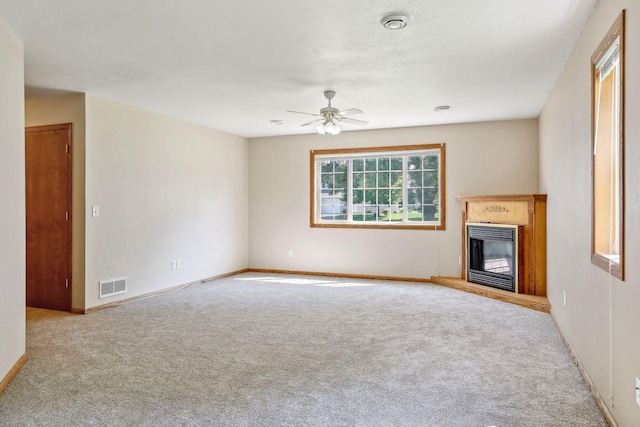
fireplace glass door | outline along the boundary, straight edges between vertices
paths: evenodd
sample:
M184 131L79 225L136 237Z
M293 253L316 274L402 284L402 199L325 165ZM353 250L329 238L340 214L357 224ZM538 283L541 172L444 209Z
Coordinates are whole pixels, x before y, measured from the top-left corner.
M482 284L510 291L516 292L518 275L517 242L518 230L517 226L494 225L488 224L467 224L467 246L468 260L467 281Z

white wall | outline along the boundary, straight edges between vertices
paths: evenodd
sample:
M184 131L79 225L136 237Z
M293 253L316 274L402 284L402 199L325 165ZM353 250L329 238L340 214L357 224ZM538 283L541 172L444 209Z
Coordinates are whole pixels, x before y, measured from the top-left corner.
M456 196L471 195L537 193L538 147L537 119L525 120L350 132L344 132L337 136L308 135L250 139L249 145L250 235L249 265L253 268L425 278L438 274L444 276L461 276L457 258L461 255L461 211ZM446 143L446 231L309 228L310 182L309 160L310 150L337 148L422 144ZM294 250L294 258L286 256L289 249Z
M23 47L0 16L0 148L1 152L0 159L0 263L0 383L11 369L25 353L25 249L25 182L24 143L24 94Z
M553 308L552 313L567 336L596 386L600 395L604 398L620 426L637 426L640 421L640 407L635 404L635 377L640 377L640 265L637 261L640 257L640 141L640 60L640 3L634 0L600 0L554 88L540 116L540 191L548 193L548 296ZM625 260L626 279L623 283L591 264L591 90L590 57L623 8L627 8L626 56L626 159ZM567 306L563 307L563 292L567 292Z
M84 309L85 291L85 214L85 94L73 94L72 95L35 99L25 101L25 123L27 127L66 123L72 123L72 259L72 308L77 309Z
M87 308L246 268L248 264L248 143L246 139L91 95L86 95L86 304ZM98 298L98 281L128 276L128 294L103 299ZM172 259L181 259L182 269L171 270ZM100 206L99 218L91 217L91 206Z

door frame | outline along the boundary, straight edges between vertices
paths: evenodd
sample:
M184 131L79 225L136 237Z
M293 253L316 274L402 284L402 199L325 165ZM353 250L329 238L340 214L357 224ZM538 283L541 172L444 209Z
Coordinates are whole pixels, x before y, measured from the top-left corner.
M73 250L72 230L73 218L73 199L72 195L73 181L73 160L72 129L72 123L62 123L60 124L45 125L25 127L25 157L26 155L26 133L31 133L48 131L63 130L67 130L67 140L66 144L67 148L67 180L68 184L67 189L68 204L66 208L68 217L67 223L68 245L67 256L68 298L66 311L72 312L73 287L72 286L73 282L72 278L73 262L72 254ZM26 217L25 219L25 227L26 225ZM26 235L26 226L25 233Z

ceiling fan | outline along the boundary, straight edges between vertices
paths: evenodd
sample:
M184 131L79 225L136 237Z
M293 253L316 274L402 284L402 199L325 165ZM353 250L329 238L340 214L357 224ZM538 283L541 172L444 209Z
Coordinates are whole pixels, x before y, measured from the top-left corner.
M336 122L341 122L360 125L368 125L367 121L355 119L346 116L358 114L362 114L362 111L354 108L341 111L331 106L331 101L336 95L335 91L328 90L323 93L328 102L328 106L321 109L320 110L319 114L294 111L289 110L286 112L310 115L315 116L319 118L303 124L300 126L307 126L317 122L321 122L316 129L321 134L327 133L333 135L340 133L340 128L338 127Z

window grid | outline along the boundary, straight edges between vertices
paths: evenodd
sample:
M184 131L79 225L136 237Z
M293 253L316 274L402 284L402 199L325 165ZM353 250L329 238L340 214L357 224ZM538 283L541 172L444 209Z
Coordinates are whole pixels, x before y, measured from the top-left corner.
M326 161L321 162L320 186L321 190L320 201L320 212L322 220L345 220L347 210L345 201L343 196L347 186L347 162L338 160Z
M402 217L397 215L402 213L403 197L403 189L402 184L404 180L402 173L403 167L402 157L395 156L393 157L365 158L351 160L352 192L352 201L351 220L361 222L383 222L402 221Z
M321 173L316 175L316 185L319 190L314 194L312 189L312 207L317 201L315 218L311 218L312 226L368 226L388 228L425 228L444 229L444 216L440 216L440 163L444 161L444 145L431 145L414 151L401 147L404 151L385 154L382 150L378 152L352 154L347 150L335 150L348 153L344 156L336 155L322 156L314 162L315 155L312 151L312 171L319 168Z

